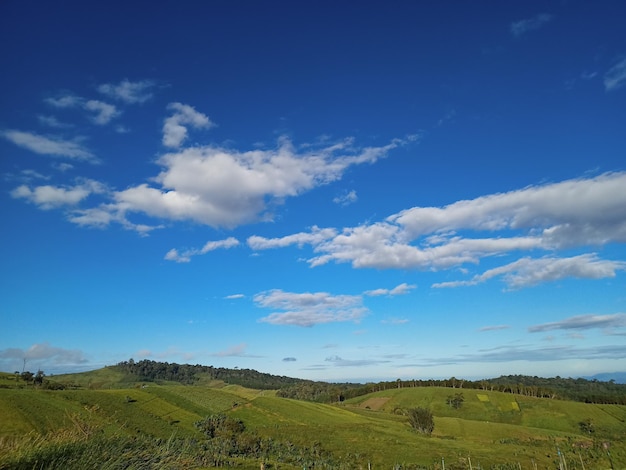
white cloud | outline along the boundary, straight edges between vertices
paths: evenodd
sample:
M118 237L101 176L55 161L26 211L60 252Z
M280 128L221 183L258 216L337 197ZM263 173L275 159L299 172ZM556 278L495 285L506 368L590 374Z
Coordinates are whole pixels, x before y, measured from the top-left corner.
M568 330L572 329L579 330L594 329L599 328L603 329L626 328L626 314L622 313L605 315L582 315L571 317L561 321L548 323L532 326L528 328L528 332L541 332L553 330Z
M65 108L80 108L92 113L91 118L94 123L98 125L106 125L113 119L121 114L115 106L98 100L85 100L84 98L73 95L65 95L55 98L48 98L43 101L56 108L64 109Z
M591 279L611 278L615 276L617 270L626 270L626 262L601 260L594 254L584 254L578 256L566 258L545 257L537 259L525 258L503 266L489 270L467 281L456 281L432 284L436 288L466 286L479 284L495 277L502 276L508 287L514 289L532 286L540 283L554 281L568 278Z
M626 172L604 174L591 178L577 179L484 196L471 200L459 201L444 207L414 207L390 216L383 221L342 229L314 227L308 231L271 239L251 235L247 244L255 250L310 244L316 255L307 260L313 268L330 262L349 262L356 268L397 269L446 269L480 261L484 257L533 250L556 251L567 248L605 245L609 243L624 243L626 239ZM528 258L488 271L472 280L435 284L434 288L476 284L500 275L510 288L518 288L567 277L596 279L615 276L615 271L623 269L622 263L601 260L592 254L563 258L552 256L534 260Z
M228 300L240 299L245 297L245 295L243 294L233 294L225 297L224 298Z
M408 294L412 290L417 287L414 285L410 285L406 283L403 283L392 289L387 289L381 288L373 290L365 291L363 295L372 296L381 296L386 295L391 296Z
M39 154L66 157L74 159L95 162L98 161L93 154L76 141L70 141L52 137L45 137L34 133L15 130L1 130L0 135L14 144Z
M279 290L273 290L254 295L254 301L259 307L281 310L259 320L263 322L280 325L291 325L307 327L325 323L352 321L358 322L368 311L362 304L362 297L350 295L332 295L326 292L308 293L292 293Z
M342 206L346 206L351 204L357 201L358 199L355 189L334 198L333 202Z
M92 117L93 122L98 125L105 125L120 114L114 105L108 104L100 101L94 100L88 100L84 105L84 109L94 113Z
M74 186L68 187L64 187L48 185L39 186L32 188L26 185L22 185L11 191L11 196L15 198L23 198L45 210L56 208L68 205L75 205L94 193L102 194L107 190L101 183L91 180L85 180Z
M610 69L606 73L604 77L604 84L606 91L614 91L620 88L626 84L626 57L618 62Z
M248 238L247 242L250 247L255 250L259 250L276 248L280 248L295 244L301 247L306 244L316 245L326 240L333 238L337 235L337 231L334 229L321 229L314 225L309 233L299 233L279 238L270 239L258 236L252 236Z
M143 80L135 82L132 82L127 79L123 79L119 84L103 84L98 87L99 92L111 98L119 100L129 104L140 104L150 100L153 96L151 90L156 84L150 80Z
M511 23L510 27L510 31L514 36L519 37L528 32L534 30L539 29L547 23L552 20L553 16L549 14L543 13L535 16L535 17L518 21Z
M187 138L188 131L186 126L190 126L197 129L207 129L215 126L206 115L197 111L191 106L176 102L168 104L168 109L174 111L172 115L164 120L163 131L163 145L173 148L179 148Z
M240 152L209 146L187 148L178 152L165 154L157 161L164 169L154 180L162 186L158 189L144 184L116 193L115 197L117 204L127 212L142 212L154 217L175 220L191 220L211 226L232 228L245 223L271 219L270 208L282 203L285 198L295 196L319 186L339 179L347 168L353 165L374 162L405 141L395 140L385 146L360 149L352 149L349 140L317 150L310 149L306 152L298 153L287 139L282 139L277 149Z
M181 263L188 262L190 261L192 256L202 255L217 249L228 249L239 245L239 241L235 237L230 237L226 239L217 241L209 241L200 249L194 249L186 250L181 253L176 249L172 249L166 254L164 259Z

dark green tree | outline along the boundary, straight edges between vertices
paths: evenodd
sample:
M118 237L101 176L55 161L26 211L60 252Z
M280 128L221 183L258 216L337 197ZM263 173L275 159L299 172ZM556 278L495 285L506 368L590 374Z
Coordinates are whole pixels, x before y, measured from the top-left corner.
M456 394L448 396L446 402L448 405L455 409L459 409L462 405L464 401L464 397L462 393L456 393Z

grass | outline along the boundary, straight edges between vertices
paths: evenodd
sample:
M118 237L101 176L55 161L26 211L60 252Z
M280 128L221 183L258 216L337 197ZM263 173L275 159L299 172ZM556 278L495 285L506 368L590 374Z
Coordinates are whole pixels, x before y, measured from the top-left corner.
M224 413L242 420L252 436L303 447L319 446L329 451L347 468L391 468L395 464L436 469L444 457L447 469L468 468L470 458L474 468L518 463L524 468L558 468L557 447L567 458L568 470L581 469L580 458L584 459L587 469L610 467L603 443L610 442L614 468L626 468L626 405L596 405L519 396L497 392L432 387L391 389L348 400L341 404L329 405L277 398L273 392L252 390L216 382L193 386L148 384L147 388L124 382L126 378L105 369L71 378L75 384L85 384L83 389L53 391L0 388L0 469L9 462L59 462L47 468L90 467L88 454L102 454L110 457L111 466L98 468L123 468L121 461L135 462L130 468L156 468L139 466L137 455L165 468L203 468L202 437L193 423L211 414ZM435 417L435 429L432 436L419 435L410 428L401 411L417 406L430 407ZM234 456L232 462L241 468L260 468L257 460ZM446 405L447 396L461 392L465 397L460 410ZM586 420L593 422L594 434L585 434L579 424ZM0 376L0 385L5 381L15 385L14 379ZM273 468L292 468L277 461Z

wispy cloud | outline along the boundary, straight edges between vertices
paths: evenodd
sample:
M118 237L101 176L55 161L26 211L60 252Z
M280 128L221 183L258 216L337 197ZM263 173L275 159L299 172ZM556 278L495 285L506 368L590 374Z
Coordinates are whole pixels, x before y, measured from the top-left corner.
M606 91L614 91L619 89L626 84L626 58L624 58L618 62L610 69L606 73L604 77L604 84Z
M240 299L245 297L245 295L243 294L233 294L225 297L225 299L229 300Z
M340 357L335 355L335 356L326 357L325 361L331 363L335 366L340 367L363 367L375 365L384 364L391 362L390 360L361 359L344 359Z
M606 345L595 347L576 347L568 345L551 345L544 347L536 347L527 345L513 346L506 345L493 348L480 350L474 353L443 357L430 358L410 366L433 367L444 365L471 363L499 363L519 361L530 362L550 362L576 359L581 360L626 359L626 345L620 344L618 345Z
M568 278L591 279L611 278L616 276L616 271L626 269L626 262L598 259L596 254L585 254L573 257L565 258L546 257L537 259L525 258L503 266L489 270L466 281L455 281L432 284L434 288L456 287L476 285L487 281L493 278L502 276L504 281L510 289L516 289Z
M66 94L56 97L51 97L43 100L49 105L59 109L70 108L79 108L87 111L92 114L90 117L93 122L98 125L106 125L113 119L119 116L121 113L114 105L97 100L87 100L84 98L70 94Z
M362 304L362 297L351 295L332 295L326 292L306 293L293 293L280 290L274 290L254 295L254 301L259 307L280 310L259 320L263 322L278 325L291 325L307 327L325 323L352 321L358 322L368 311Z
M193 107L180 103L176 102L168 104L168 109L174 113L164 120L163 131L163 145L173 148L179 148L188 136L188 125L196 129L209 129L215 125L206 115L197 111Z
M0 130L0 136L19 146L39 154L63 157L79 160L89 161L93 163L97 162L97 158L76 140L72 141L65 140L57 137L48 137L30 132L14 130Z
M336 236L338 232L334 229L330 228L326 229L321 229L314 225L309 232L303 232L279 238L270 239L258 236L252 236L247 239L247 243L249 247L255 250L259 250L286 247L292 245L296 245L300 247L304 246L305 244L316 245Z
M371 290L365 291L363 295L372 296L382 296L386 295L391 296L408 294L409 292L417 287L416 285L410 285L406 283L403 283L399 285L392 289L386 289L382 288Z
M66 206L76 205L92 194L102 194L107 191L106 187L97 181L91 180L81 180L77 185L64 187L48 185L38 186L32 188L26 185L22 185L11 191L11 196L15 198L23 198L45 210Z
M294 357L286 357L281 360L284 362L295 362L298 360Z
M21 370L25 363L26 369L32 368L33 363L40 368L44 368L48 365L54 365L77 366L88 362L83 352L77 349L69 349L53 346L46 342L34 344L27 349L13 348L8 348L0 351L0 363L2 370L8 371L17 370Z
M68 129L73 127L73 125L68 123L61 122L55 116L43 115L38 115L37 117L40 123L48 127L60 129Z
M95 100L88 100L84 105L84 109L94 113L92 117L93 122L98 125L105 125L120 114L114 105Z
M226 238L228 239L207 242L201 249L194 249L186 250L181 253L176 249L172 249L165 255L164 259L181 263L185 263L190 261L192 256L203 255L209 252L219 249L228 249L239 245L239 241L233 237Z
M574 316L561 321L542 324L529 327L528 331L532 333L554 330L583 330L600 328L606 330L620 328L626 328L626 314L622 313L602 315L593 315L593 314Z
M355 203L358 199L355 189L338 196L333 199L333 202L342 206L346 206Z
M126 79L117 84L113 84L109 83L98 86L98 91L103 94L109 97L123 102L129 104L140 104L150 100L153 96L152 90L156 85L154 81L148 80L143 80L132 82Z
M511 328L510 327L509 325L493 325L491 326L485 326L480 328L479 330L480 332L493 331L499 331L507 329Z
M224 350L211 354L212 356L217 357L240 357L257 358L261 356L250 355L246 353L247 347L247 343L241 343L230 347Z
M534 17L513 22L510 26L510 31L513 36L519 37L525 34L530 31L536 30L542 27L554 18L552 15L544 13L537 15Z

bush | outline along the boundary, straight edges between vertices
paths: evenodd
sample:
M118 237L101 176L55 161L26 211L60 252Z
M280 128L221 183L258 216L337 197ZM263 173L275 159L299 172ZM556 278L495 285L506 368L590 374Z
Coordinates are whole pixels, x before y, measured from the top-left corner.
M433 432L434 428L434 419L432 413L429 409L425 408L417 407L419 408L413 408L408 410L407 414L411 427L420 433L429 435Z

